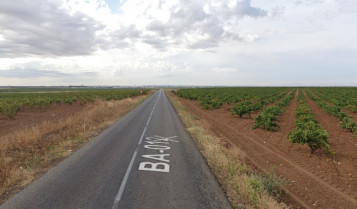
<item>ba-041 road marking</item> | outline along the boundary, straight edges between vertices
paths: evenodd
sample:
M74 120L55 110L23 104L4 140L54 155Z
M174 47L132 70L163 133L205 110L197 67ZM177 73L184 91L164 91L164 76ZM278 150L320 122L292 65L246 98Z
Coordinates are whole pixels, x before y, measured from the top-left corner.
M176 144L179 140L176 140L177 136L166 137L158 136L154 136L152 137L146 137L144 143L145 143L144 148L151 151L148 152L156 152L156 153L143 155L141 156L145 161L140 163L139 166L138 170L144 171L161 172L166 172L166 173L170 172L170 154L166 153L167 154L163 154L171 149L170 144L170 142L175 142ZM158 151L161 154L156 154Z

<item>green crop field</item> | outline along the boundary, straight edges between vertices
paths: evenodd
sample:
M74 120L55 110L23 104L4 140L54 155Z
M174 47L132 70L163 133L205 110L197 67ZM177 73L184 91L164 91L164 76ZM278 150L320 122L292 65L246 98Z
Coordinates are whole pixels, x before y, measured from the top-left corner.
M59 104L71 104L75 102L80 101L82 105L88 102L93 102L97 99L106 100L120 100L124 98L135 96L142 94L146 94L147 90L139 89L78 89L56 88L15 88L11 89L0 89L0 114L6 117L11 118L15 116L17 112L21 111L23 107L38 108L44 108L54 103Z

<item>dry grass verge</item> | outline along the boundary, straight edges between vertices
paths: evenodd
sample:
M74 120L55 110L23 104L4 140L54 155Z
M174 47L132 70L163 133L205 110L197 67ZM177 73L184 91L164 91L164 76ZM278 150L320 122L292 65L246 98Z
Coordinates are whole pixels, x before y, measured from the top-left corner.
M244 153L235 147L226 148L225 143L205 128L199 118L186 110L186 109L179 101L174 99L168 91L167 93L168 97L178 113L197 146L206 159L212 172L213 172L226 194L230 202L234 208L288 208L285 204L279 202L275 199L279 198L280 191L279 187L283 182L275 175L273 169L266 175L258 174L254 174L247 166L244 162Z
M40 121L34 125L23 127L19 126L18 130L0 136L0 203L4 202L12 195L22 189L32 181L44 173L59 162L71 154L107 127L114 123L120 117L131 110L145 100L152 92L146 95L115 101L106 101L96 100L93 104L89 104L81 111L57 121L46 120Z

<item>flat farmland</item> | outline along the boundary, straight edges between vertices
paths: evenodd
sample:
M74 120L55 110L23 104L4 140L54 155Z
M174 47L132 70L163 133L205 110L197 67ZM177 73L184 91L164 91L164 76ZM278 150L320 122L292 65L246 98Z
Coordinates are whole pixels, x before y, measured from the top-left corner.
M221 142L228 151L241 150L237 154L238 160L242 161L258 172L268 173L272 169L282 180L281 188L283 192L279 199L294 208L357 208L357 116L356 112L357 88L279 88L275 87L269 88L221 88L183 89L172 91L174 97L190 111L212 133L220 138Z
M99 89L41 88L32 89L28 88L16 88L12 89L0 89L0 202L3 202L15 193L21 190L29 183L40 176L53 166L71 154L96 135L102 130L139 104L150 94L148 90L142 89Z

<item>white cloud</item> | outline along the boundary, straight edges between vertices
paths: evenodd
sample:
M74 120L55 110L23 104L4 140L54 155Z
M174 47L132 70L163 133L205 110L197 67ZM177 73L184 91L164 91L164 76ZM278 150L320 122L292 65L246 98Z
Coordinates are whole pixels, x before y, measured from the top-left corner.
M251 6L250 0L236 1L223 1L218 3L215 1L184 1L179 1L174 4L170 3L170 5L161 5L161 8L164 7L171 12L165 20L166 21L161 21L154 17L146 26L147 31L145 32L148 34L152 33L150 41L145 42L158 48L168 47L174 45L184 46L195 49L200 48L209 48L218 46L222 42L232 40L241 41L246 39L240 37L239 31L231 30L233 28L228 26L231 24L237 24L238 21L245 16L257 18L266 16L268 14L265 10L257 8ZM152 40L152 37L161 37L158 39Z
M1 44L0 57L37 56L70 56L91 54L99 49L105 50L115 48L135 48L137 42L145 43L157 49L167 49L171 47L202 48L209 48L218 46L223 41L233 40L242 41L247 40L240 37L239 32L234 30L225 24L236 24L238 20L246 16L256 18L268 15L265 10L251 6L250 0L223 1L219 3L212 1L189 0L181 1L151 1L133 0L122 3L123 14L112 14L104 0L88 0L48 1L34 2L23 0L16 0L9 2L0 2L0 33L3 40Z
M43 82L45 77L54 84L72 83L95 84L148 84L155 83L217 85L277 84L281 81L294 83L294 78L285 77L294 73L286 73L286 68L296 71L300 65L312 72L318 67L323 74L323 69L335 68L343 72L357 66L352 57L357 54L357 46L355 42L357 31L353 24L357 18L357 2L353 0L298 0L290 1L278 0L274 1L258 0L141 0L119 1L119 8L110 8L105 0L45 0L37 2L24 0L0 1L0 83L22 85ZM337 58L327 60L322 57L327 54L334 54ZM301 56L305 62L303 66L295 56ZM27 77L31 77L33 81L25 83ZM308 59L313 54L314 59Z

